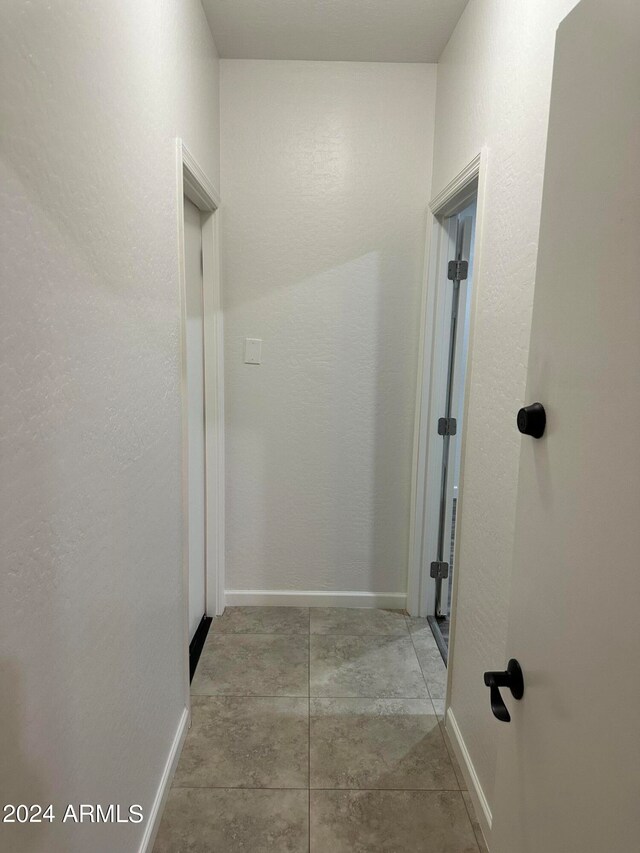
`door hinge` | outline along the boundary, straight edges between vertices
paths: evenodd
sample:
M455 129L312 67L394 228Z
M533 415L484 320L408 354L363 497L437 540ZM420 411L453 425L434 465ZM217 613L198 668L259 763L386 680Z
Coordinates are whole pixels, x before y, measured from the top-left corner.
M458 260L453 260L448 263L448 280L455 281L462 281L467 279L468 275L468 261Z
M449 575L449 563L442 561L435 561L430 563L430 577L437 579L447 579Z
M457 433L457 422L456 418L449 418L443 417L438 419L438 435L443 436L449 435L454 437Z

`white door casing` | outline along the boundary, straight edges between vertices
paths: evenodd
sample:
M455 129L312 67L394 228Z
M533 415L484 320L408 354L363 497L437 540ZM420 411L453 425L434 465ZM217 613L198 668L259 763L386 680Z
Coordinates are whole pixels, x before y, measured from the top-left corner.
M439 393L434 386L444 382L442 366L438 362L438 349L434 343L446 326L446 303L442 277L455 243L450 217L476 197L476 213L474 247L474 278L480 281L482 239L488 158L488 151L484 147L449 183L429 204L423 289L420 317L421 326L416 399L407 593L407 609L412 616L425 616L434 611L435 585L431 582L427 565L427 548L437 535L437 518L430 510L438 500L440 484L441 439L431 427L433 417L432 400ZM478 288L474 286L468 305L467 323L469 330L468 347L465 362L470 360ZM464 422L460 438L460 481L458 511L460 516L466 435ZM468 396L471 371L466 371L464 397ZM454 622L451 623L450 650L454 643ZM454 576L453 599L455 603L457 582ZM455 535L460 539L460 524Z
M560 26L556 46L526 402L542 402L547 411L547 430L542 440L524 436L522 441L507 657L517 657L524 672L525 692L520 703L501 690L513 718L509 725L495 721L500 737L491 853L629 853L640 848L640 357L640 165L640 7L636 0L583 0ZM506 661L487 661L487 669L504 669Z
M190 492L189 461L190 415L189 382L187 284L185 219L185 198L197 208L199 215L202 258L200 263L202 312L203 384L205 463L204 467L205 509L205 611L208 616L221 615L225 606L225 532L224 509L225 482L224 471L224 391L223 318L219 251L219 221L221 200L215 186L179 137L176 141L176 166L177 238L178 246L181 354L182 510L183 544L183 588L182 602L184 617L184 692L186 709L191 710L189 643L191 638L189 580L191 527L189 513Z

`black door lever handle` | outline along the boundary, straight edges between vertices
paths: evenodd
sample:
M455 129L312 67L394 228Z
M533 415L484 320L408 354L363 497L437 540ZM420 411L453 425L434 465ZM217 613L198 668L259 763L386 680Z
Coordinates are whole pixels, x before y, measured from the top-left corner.
M537 402L520 409L517 415L517 426L519 431L523 434L539 439L544 435L546 424L546 413L544 407L541 403Z
M511 659L508 664L507 670L502 672L484 672L484 684L490 688L491 709L494 715L499 721L510 722L511 718L500 692L500 687L508 687L515 699L520 700L524 693L524 682L521 668L517 660Z

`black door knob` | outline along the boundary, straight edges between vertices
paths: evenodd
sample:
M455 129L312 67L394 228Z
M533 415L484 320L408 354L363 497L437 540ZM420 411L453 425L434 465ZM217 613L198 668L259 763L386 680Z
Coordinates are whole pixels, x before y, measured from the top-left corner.
M504 722L510 722L511 718L508 710L502 698L499 687L508 687L515 699L520 700L524 693L524 682L522 670L517 660L511 659L508 664L507 670L503 672L484 672L484 682L490 689L491 710L496 718Z
M546 413L542 403L536 402L519 410L517 417L517 425L519 430L522 434L529 435L537 439L541 438L545 432L546 422Z

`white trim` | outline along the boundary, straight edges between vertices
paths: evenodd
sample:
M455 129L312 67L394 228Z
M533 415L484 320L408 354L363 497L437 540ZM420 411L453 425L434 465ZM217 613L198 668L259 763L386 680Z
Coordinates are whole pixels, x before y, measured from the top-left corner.
M431 438L429 407L431 393L431 379L434 367L434 346L438 309L438 276L442 261L441 255L448 236L444 227L444 218L477 192L476 233L474 251L475 256L467 367L464 398L468 400L475 315L481 270L482 224L486 178L487 152L484 148L429 204L427 232L427 244L421 313L421 326L415 415L407 595L407 608L412 616L425 616L430 610L431 601L426 600L431 591L424 578L425 544L429 539L427 506L437 488L430 480L428 473L429 446ZM463 424L458 512L458 532L460 527L466 424L466 419ZM454 576L454 597L456 581Z
M244 605L249 606L350 607L368 608L405 609L407 597L405 593L377 593L354 591L317 591L307 590L301 591L279 590L227 590L225 596L227 606L234 606Z
M492 813L483 789L472 762L471 758L452 710L448 707L446 715L445 728L464 777L485 839L490 839L492 823Z
M486 156L486 149L480 152L445 186L445 188L432 199L429 204L429 208L434 215L441 216L447 216L449 207L454 203L458 205L460 200L458 197L478 178Z
M220 208L221 204L220 196L214 185L209 179L182 141L178 138L177 142L183 168L183 174L184 194L200 209L206 211L214 211Z
M205 366L204 370L206 529L206 611L208 615L220 615L224 610L225 547L224 542L224 413L223 328L219 250L219 218L220 197L214 186L181 140L176 139L177 172L177 203L180 304L182 422L182 462L183 540L184 679L185 703L190 708L188 603L189 599L188 501L188 411L186 365L186 275L184 251L184 197L189 198L202 212L204 347Z
M423 521L425 514L425 489L420 472L426 471L426 453L427 431L420 428L424 417L421 409L423 376L431 376L432 340L427 343L425 331L426 325L424 318L434 315L434 289L427 286L430 277L429 268L431 257L431 238L434 231L434 219L432 214L428 213L425 240L425 254L420 317L422 318L419 342L418 371L414 420L414 443L413 447L408 564L407 581L407 608L411 616L420 616L422 565Z
M146 824L141 843L138 849L139 853L151 853L159 827L164 807L187 733L189 726L189 710L185 706L181 716L153 803L146 819Z

